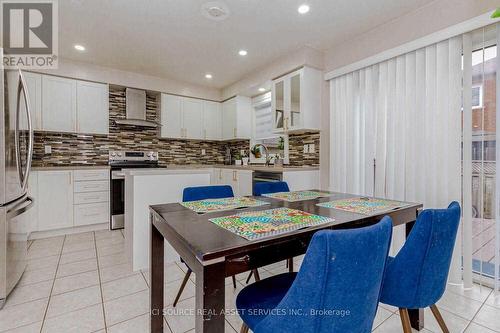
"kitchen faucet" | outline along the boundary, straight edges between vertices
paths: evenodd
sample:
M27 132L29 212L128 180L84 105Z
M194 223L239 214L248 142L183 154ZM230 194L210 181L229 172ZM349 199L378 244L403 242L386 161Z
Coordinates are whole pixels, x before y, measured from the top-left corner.
M260 146L264 148L265 152L266 160L265 165L268 166L270 165L270 158L268 148L263 144L258 143L253 147L258 147Z

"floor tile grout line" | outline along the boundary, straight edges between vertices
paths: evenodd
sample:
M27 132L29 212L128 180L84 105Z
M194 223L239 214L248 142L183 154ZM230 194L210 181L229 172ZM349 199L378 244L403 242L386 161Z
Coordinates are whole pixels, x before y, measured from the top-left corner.
M104 299L102 286L100 274L99 263L99 257L97 253L97 249L95 233L94 231L93 234L94 242L96 246L95 248L97 265L98 276L100 292L101 296L101 300L103 316L104 324L104 331L107 332L107 324L105 310L104 303Z
M60 252L59 257L59 259L56 267L56 271L54 277L54 278L50 292L46 307L42 321L42 323L40 329L40 333L42 333L45 323L47 315L51 300L52 294L54 287L58 269L59 269L60 261L62 256L62 252L64 245L66 237L67 236L64 236Z

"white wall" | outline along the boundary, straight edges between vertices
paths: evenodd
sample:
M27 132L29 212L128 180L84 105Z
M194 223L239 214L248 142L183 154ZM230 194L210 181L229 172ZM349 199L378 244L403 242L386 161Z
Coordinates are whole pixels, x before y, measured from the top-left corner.
M500 0L437 0L427 5L367 32L357 37L329 49L325 52L324 63L324 68L326 72L345 66L401 45L415 40L471 19L493 10L500 5Z
M219 89L204 87L170 79L157 77L95 65L64 59L59 59L59 64L58 69L52 70L37 70L37 72L79 79L106 83L147 90L199 98L217 101L221 101L221 92Z

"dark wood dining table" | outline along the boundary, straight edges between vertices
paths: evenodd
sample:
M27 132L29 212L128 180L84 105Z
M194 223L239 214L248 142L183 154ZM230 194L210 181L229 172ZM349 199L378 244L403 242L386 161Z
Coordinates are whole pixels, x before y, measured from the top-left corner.
M415 203L408 203L402 207L374 215L368 216L341 210L319 207L317 203L340 199L359 197L354 195L341 193L330 193L330 197L294 202L290 202L264 197L254 197L271 204L257 207L199 214L177 203L150 206L151 235L150 276L150 308L151 332L163 333L164 285L164 240L169 243L196 275L195 314L195 332L200 333L224 333L225 278L257 268L304 254L314 233L319 230L354 228L375 224L388 214L392 218L394 226L405 225L408 236L423 205ZM301 210L313 214L334 218L334 222L306 228L266 238L250 241L216 225L208 220L212 218L226 216L240 212L262 210L283 207ZM422 330L424 323L423 310L410 310L411 325L418 330Z

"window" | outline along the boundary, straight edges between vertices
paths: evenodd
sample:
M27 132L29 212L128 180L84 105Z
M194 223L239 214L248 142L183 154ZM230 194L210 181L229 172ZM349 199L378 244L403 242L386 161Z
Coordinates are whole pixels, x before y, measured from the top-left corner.
M472 108L475 109L482 108L483 106L483 87L482 85L472 86Z

